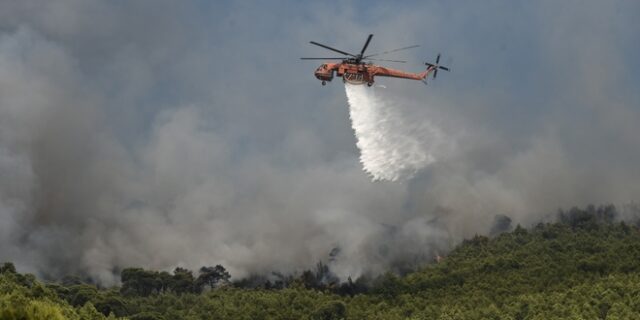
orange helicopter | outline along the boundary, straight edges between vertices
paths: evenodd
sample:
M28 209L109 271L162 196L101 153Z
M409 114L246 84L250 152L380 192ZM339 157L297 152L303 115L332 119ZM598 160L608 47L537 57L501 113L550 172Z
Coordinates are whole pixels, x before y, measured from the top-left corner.
M367 39L360 53L356 55L340 50L312 41L310 43L347 56L340 58L300 58L303 60L343 60L339 63L332 63L328 62L319 66L314 73L317 78L322 81L322 85L325 86L327 81L331 81L335 75L342 78L344 82L352 84L366 84L371 87L374 82L374 77L379 76L401 78L415 80L420 80L427 85L426 78L432 73L435 80L438 70L450 71L450 69L439 65L440 54L438 54L435 64L429 63L425 63L428 67L424 72L418 73L410 73L390 68L375 65L370 61L384 61L391 62L404 63L407 61L381 59L371 58L371 57L383 55L403 50L415 48L420 46L415 45L364 56L364 54L374 34L370 34Z

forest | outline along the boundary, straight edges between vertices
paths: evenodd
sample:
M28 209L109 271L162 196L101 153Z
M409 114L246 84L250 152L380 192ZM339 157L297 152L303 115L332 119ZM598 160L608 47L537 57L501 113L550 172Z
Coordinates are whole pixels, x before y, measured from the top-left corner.
M278 281L266 281L261 278L232 280L231 276L222 265L201 267L196 272L178 267L171 272L129 268L121 269L121 285L107 288L99 287L80 277L66 277L54 282L39 280L33 274L21 274L10 261L0 266L0 319L314 319L640 319L640 229L637 222L620 220L613 205L559 211L553 223L541 223L528 227L516 226L508 231L487 236L477 235L460 243L440 261L427 264L418 270L402 275L388 273L372 278L347 279L343 281L331 277L329 267L321 262L313 269L294 275L279 275Z

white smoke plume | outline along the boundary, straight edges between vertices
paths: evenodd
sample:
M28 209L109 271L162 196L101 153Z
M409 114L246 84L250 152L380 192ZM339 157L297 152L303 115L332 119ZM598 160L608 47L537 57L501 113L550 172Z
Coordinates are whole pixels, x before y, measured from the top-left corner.
M350 116L360 152L360 159L364 170L372 176L373 180L385 180L394 181L411 178L418 172L444 156L450 142L441 129L429 122L429 119L412 119L403 113L398 103L386 98L383 92L375 87L370 88L363 85L355 85L345 84L346 93L348 99Z

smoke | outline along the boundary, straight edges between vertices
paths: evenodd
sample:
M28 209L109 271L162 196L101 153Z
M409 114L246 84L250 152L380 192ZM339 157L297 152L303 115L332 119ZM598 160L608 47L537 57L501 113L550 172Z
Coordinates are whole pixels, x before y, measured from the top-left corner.
M452 142L447 139L439 128L430 123L428 119L411 119L403 114L400 106L389 99L385 99L382 93L378 89L345 84L346 92L350 108L350 116L357 141L357 145L361 153L360 158L364 170L372 176L373 180L388 180L392 181L411 178L415 173L433 163L440 157L444 157Z
M487 4L450 8L448 3L406 6L375 4L362 11L355 4L283 6L275 16L272 3L209 4L166 1L96 2L69 0L36 1L0 2L0 261L14 261L21 270L52 278L80 272L106 284L118 282L118 269L131 266L168 270L178 266L194 269L222 263L236 279L253 273L295 272L324 260L340 278L414 267L451 247L463 238L490 232L498 215L511 218L511 225L536 223L558 209L595 203L636 203L640 192L640 135L637 87L638 79L637 5L615 2L583 4L529 3L526 8ZM310 40L335 39L334 46L347 50L369 33L376 34L369 50L377 52L414 43L430 45L405 60L420 61L442 48L444 57L456 56L453 72L427 87L411 81L379 79L387 88L346 87L350 109L346 109L342 86L320 86L312 76L313 66L285 59ZM304 19L280 19L287 12Z
M404 227L403 214L391 219L386 216L402 206L404 188L391 185L374 185L360 172L355 156L302 166L283 163L279 156L259 151L241 152L226 131L215 126L207 106L176 105L153 112L148 125L138 127L144 134L119 138L120 130L128 131L126 117L110 114L111 109L128 100L131 92L124 92L125 97L111 98L93 74L87 73L78 59L67 47L30 28L20 28L0 36L0 170L1 258L16 263L22 270L53 278L76 273L87 274L103 284L117 283L119 268L135 266L170 270L177 266L196 269L204 265L224 264L235 277L272 271L293 272L312 266L319 260L327 261L333 248L341 248L330 267L341 278L388 270L391 262L406 258L404 253L395 250L396 244L423 243L420 253L435 244L425 230L411 226ZM296 134L281 148L303 159L309 144L316 145L312 135ZM131 86L144 88L149 76L134 80ZM129 59L142 64L135 56L116 60L117 69Z

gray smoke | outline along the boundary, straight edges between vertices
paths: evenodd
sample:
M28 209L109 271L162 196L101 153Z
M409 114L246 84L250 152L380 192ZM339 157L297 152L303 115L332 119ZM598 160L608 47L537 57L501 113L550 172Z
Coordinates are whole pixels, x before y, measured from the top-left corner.
M639 84L638 3L631 1L511 4L470 2L455 9L442 2L422 5L372 4L362 8L359 4L309 5L295 2L212 4L161 1L91 2L70 0L0 2L0 261L14 261L21 270L52 277L82 272L108 284L118 280L112 271L129 266L163 269L222 264L236 277L275 270L287 272L313 267L318 260L329 261L332 270L341 277L415 266L448 249L464 237L490 232L496 215L509 216L513 225L534 223L560 207L610 202L620 204L635 202L640 194ZM373 182L362 172L342 83L321 87L312 75L315 64L296 61L299 56L322 54L321 49L306 47L310 39L355 52L368 33L375 33L370 52L419 43L424 47L403 57L411 61L432 60L438 51L453 59L452 74L441 73L428 87L406 80L376 80L387 85L386 93L403 107L402 113L415 121L427 119L456 141L456 151L433 163L406 183ZM397 66L410 71L420 71L422 63Z

